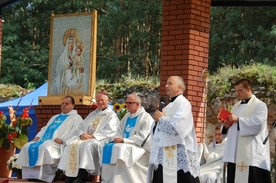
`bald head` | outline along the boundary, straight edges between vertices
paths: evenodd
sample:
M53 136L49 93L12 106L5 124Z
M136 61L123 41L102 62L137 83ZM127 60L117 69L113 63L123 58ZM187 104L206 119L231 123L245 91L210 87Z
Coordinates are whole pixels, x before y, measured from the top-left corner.
M177 76L170 76L167 81L167 83L165 87L165 91L168 96L169 97L171 98L180 94L183 94L185 90L185 86L184 81L181 77Z

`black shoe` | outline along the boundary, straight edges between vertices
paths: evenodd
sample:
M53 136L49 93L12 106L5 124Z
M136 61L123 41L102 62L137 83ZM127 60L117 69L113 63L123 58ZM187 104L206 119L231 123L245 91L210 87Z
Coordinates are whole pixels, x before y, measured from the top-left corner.
M65 182L66 183L73 183L73 181L77 178L75 177L66 177Z
M44 181L37 179L28 179L29 182L44 182Z
M83 179L78 177L79 178L77 178L72 182L75 183L85 183L87 182Z

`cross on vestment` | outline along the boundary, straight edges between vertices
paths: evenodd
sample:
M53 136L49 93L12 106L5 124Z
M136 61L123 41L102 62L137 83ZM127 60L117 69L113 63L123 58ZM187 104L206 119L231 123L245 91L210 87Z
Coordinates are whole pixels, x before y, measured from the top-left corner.
M243 161L241 161L237 166L237 167L241 172L245 171L243 170L247 168L247 164Z

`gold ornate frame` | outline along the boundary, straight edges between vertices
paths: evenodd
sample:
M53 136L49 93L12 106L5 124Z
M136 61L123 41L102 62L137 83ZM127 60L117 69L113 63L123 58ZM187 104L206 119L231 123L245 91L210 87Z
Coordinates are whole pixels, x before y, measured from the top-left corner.
M82 96L94 96L96 85L96 48L97 26L97 11L79 14L51 15L51 24L49 58L48 83L48 96L59 96L63 95Z

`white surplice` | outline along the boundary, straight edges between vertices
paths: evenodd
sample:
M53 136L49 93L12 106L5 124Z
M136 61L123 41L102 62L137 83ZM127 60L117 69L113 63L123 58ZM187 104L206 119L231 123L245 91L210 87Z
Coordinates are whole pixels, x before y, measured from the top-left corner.
M117 128L119 124L119 120L117 116L113 110L109 108L109 107L102 111L97 109L88 115L80 126L78 134L70 139L71 141L66 147L59 163L58 168L65 171L65 174L69 177L76 177L78 173L78 169L85 169L89 174L94 175L101 175L100 168L101 168L99 159L103 146L114 138ZM86 140L80 140L79 136L84 133L88 133L89 129L94 125L94 130L92 132L95 138Z
M204 156L206 163L201 166L200 167L200 177L199 175L200 181L202 183L220 183L222 182L222 178L223 166L224 162L222 160L223 155L227 139L225 139L220 143L215 143L215 141L211 142L208 146L208 149L205 144L201 144L206 147L203 147L203 150L204 148L202 156Z
M29 167L29 158L28 151L30 144L34 143L32 141L24 145L20 152L16 163L22 167L22 179L39 179L48 182L52 182L55 176L55 172L57 171L57 166L64 149L65 144L58 144L53 141L56 138L60 138L64 142L72 136L75 132L75 130L83 120L80 115L78 115L76 110L73 110L66 115L70 115L63 122L55 131L53 135L51 140L46 140L43 144L39 146L38 153L38 158L36 163L34 167ZM35 137L42 137L50 124L61 114L59 114L52 117L49 121L45 127L41 128L40 132Z
M148 170L150 139L149 139L142 148L141 145L146 138L150 131L150 127L154 121L150 114L145 111L143 107L142 107L134 114L127 113L122 120L116 136L124 139L124 143L115 143L112 149L112 155L110 160L110 164L102 164L102 183L142 183L146 182L147 172ZM126 123L128 118L133 118L138 117L136 123L132 130L131 130L128 138L124 138L124 131Z
M251 98L247 104L239 104L242 102L239 102L232 108L231 113L232 113L239 117L239 132L237 128L237 123L234 123L228 130L227 141L223 158L223 161L227 162L236 163L237 150L237 146L238 134L242 137L250 137L251 141L250 147L249 162L249 166L257 167L262 169L270 171L270 154L269 141L263 146L263 142L268 134L267 121L268 110L266 104L255 97L253 94ZM252 110L250 108L252 100L257 103L253 110L252 117L245 116L247 110Z
M179 95L174 101L169 103L164 109L163 111L165 115L160 118L155 130L152 140L150 158L150 165L148 177L148 182L151 182L153 170L151 169L157 169L159 165L163 165L163 181L164 183L168 182L173 183L177 181L177 171L181 170L185 173L189 171L194 178L198 177L199 173L198 168L198 156L196 135L195 133L194 124L190 102L182 95Z

